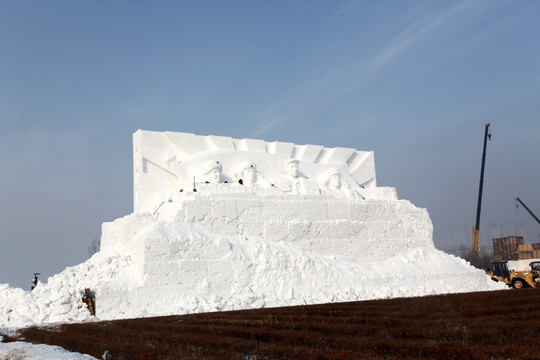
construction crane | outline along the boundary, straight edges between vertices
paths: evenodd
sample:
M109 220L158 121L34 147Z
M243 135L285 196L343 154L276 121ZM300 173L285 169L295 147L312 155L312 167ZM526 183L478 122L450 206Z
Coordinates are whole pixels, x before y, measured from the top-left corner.
M484 173L486 153L486 148L488 137L490 141L492 136L488 132L490 125L490 123L485 124L485 125L485 130L483 148L480 179L479 186L478 202L475 227L474 225L473 230L473 236L471 256L471 264L476 266L478 261L478 252L479 248L478 245L480 221L483 184Z
M540 220L522 201L519 197L516 197L515 200L521 204L529 213L540 225ZM516 207L517 209L517 205L516 203Z

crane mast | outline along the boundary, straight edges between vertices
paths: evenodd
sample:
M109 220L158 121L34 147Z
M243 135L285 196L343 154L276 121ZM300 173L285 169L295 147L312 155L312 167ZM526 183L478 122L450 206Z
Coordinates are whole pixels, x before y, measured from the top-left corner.
M476 217L476 222L473 228L473 238L471 256L471 264L476 266L477 264L479 247L478 246L479 232L481 209L482 196L483 188L483 183L485 163L486 153L486 147L488 138L491 139L491 134L488 133L488 131L491 123L487 123L485 126L483 149L482 158L480 180L479 184L478 203Z

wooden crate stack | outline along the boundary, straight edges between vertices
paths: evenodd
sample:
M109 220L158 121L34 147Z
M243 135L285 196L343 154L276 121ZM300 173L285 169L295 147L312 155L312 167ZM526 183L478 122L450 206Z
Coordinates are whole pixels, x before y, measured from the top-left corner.
M511 237L497 238L493 238L494 261L517 260L536 258L540 258L540 243L530 244L525 244L522 236L509 236Z
M519 245L524 243L523 237L519 236L511 236L509 237L497 238L493 238L494 261L513 260L519 260Z
M520 261L522 259L540 258L540 243L535 243L533 244L520 244L518 248L519 253L518 253Z

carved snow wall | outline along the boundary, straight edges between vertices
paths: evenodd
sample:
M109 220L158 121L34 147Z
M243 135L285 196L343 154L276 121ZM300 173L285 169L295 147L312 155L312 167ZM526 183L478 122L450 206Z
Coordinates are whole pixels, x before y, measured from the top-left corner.
M363 190L376 188L374 156L372 151L360 151L349 148L327 148L316 145L298 145L281 141L268 142L252 139L237 139L219 136L200 136L189 133L144 131L139 130L133 134L134 158L134 213L153 212L164 202L177 201L180 192L197 192L204 194L251 193L258 196L289 194L298 195L310 195L331 194L337 197L351 199L364 197Z
M315 145L298 145L276 141L271 143L259 140L197 135L187 133L146 131L138 130L134 135L134 214L149 214L157 221L193 223L215 234L248 238L261 238L268 241L289 243L323 256L334 255L353 259L382 258L414 248L432 247L432 225L426 210L417 208L406 200L398 200L395 188L376 187L374 159L373 152L344 148L326 148ZM124 227L113 224L103 225L102 247L107 248L122 239L126 242L146 227L130 225L126 234L118 234Z

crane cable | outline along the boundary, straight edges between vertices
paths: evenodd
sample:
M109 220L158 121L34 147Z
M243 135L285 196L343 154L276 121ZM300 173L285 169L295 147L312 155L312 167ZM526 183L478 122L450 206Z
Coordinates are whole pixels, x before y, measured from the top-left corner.
M501 214L499 182L497 174L498 174L497 164L501 163L496 159L498 159L498 155L495 149L495 145L492 144L495 142L489 141L490 151L492 155L488 161L492 164L489 167L491 168L490 172L492 173L492 177L494 180L495 188L496 202L497 216L498 220L497 223L500 230L499 237L505 235L503 233L502 218Z

